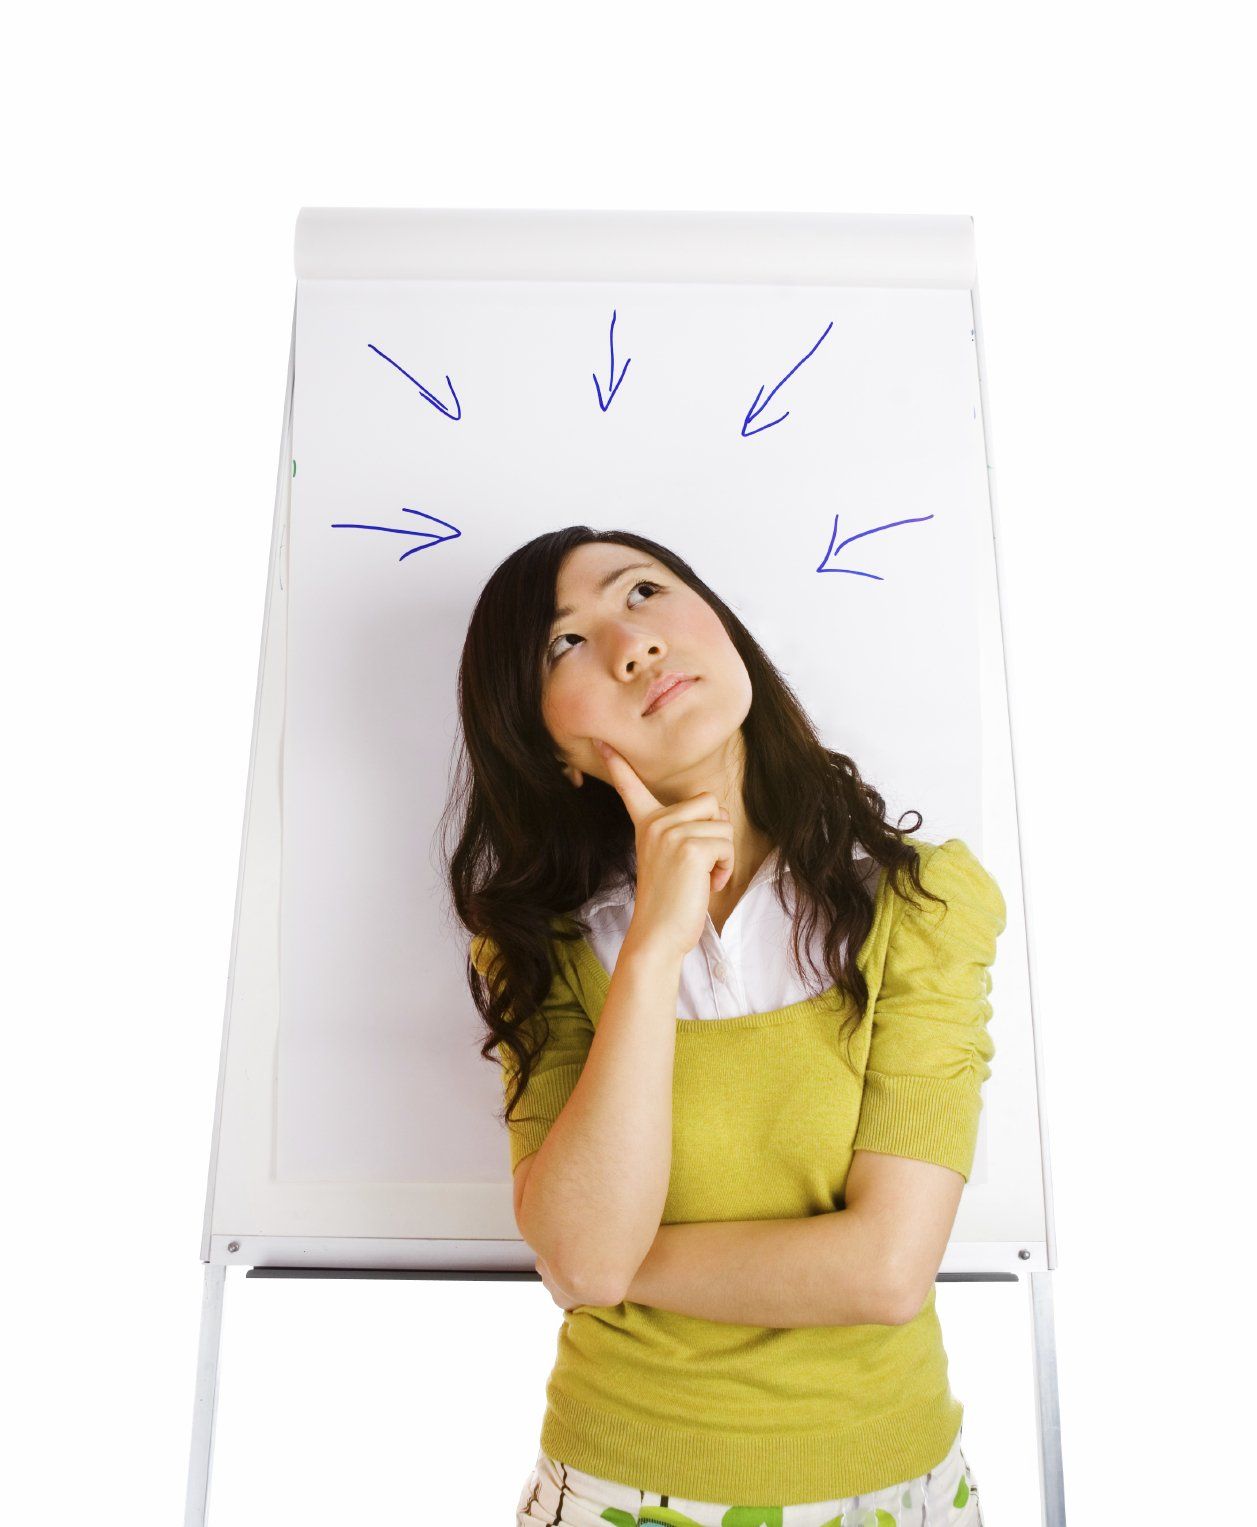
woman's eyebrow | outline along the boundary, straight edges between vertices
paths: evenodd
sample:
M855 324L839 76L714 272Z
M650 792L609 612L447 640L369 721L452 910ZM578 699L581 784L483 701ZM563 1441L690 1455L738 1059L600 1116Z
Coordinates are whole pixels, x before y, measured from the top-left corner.
M630 571L645 568L649 569L653 567L653 563L645 562L639 562L623 566L612 571L603 577L597 585L597 591L601 593ZM562 607L554 612L551 624L556 622L574 613L572 607Z

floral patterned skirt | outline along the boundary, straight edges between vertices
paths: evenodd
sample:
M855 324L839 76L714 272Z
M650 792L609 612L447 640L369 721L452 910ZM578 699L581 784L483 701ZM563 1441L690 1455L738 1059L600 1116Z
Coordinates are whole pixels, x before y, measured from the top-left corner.
M947 1456L924 1476L861 1496L835 1500L772 1506L729 1505L690 1500L641 1490L586 1474L540 1452L517 1505L516 1527L645 1527L649 1524L665 1524L669 1527L983 1527L976 1482L962 1452L959 1432Z

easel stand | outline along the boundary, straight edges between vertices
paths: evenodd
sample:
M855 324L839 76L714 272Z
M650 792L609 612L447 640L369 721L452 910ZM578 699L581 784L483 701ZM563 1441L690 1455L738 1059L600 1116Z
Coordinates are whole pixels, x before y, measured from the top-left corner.
M207 1520L225 1282L228 1266L245 1265L247 1278L403 1278L492 1281L540 1280L535 1270L507 1266L527 1252L508 1225L509 1185L479 1185L498 1196L497 1239L484 1233L485 1215L442 1225L422 1249L416 1247L416 1215L394 1216L394 1231L344 1227L343 1202L315 1219L307 1202L312 1187L278 1179L274 1162L283 833L282 797L289 609L289 531L293 492L293 410L298 310L294 307L263 628L201 1256L205 1267L185 1527L203 1527ZM305 209L298 222L298 281L356 289L355 278L597 280L656 283L665 269L673 280L909 286L968 289L971 307L979 396L965 428L981 426L993 533L998 521L971 219L933 218L365 209ZM1007 1240L996 1225L971 1243L959 1236L937 1281L1018 1281L1030 1293L1042 1527L1066 1527L1051 1278L1056 1262L1040 1037L1031 1020L1035 1098L1004 1114L1005 1133L1037 1125L1040 1162L1024 1147L1016 1158L1041 1168L1031 1209ZM983 666L990 740L983 766L1004 797L998 818L1012 834L1016 816L1011 747L1004 752L1007 694L1006 667ZM1006 654L998 589L998 538L993 535L996 574L978 612L988 626L983 652ZM416 1257L449 1263L420 1270L387 1264ZM325 1265L265 1265L301 1253ZM338 1227L339 1237L301 1231L314 1223ZM380 1265L358 1269L349 1264L375 1253ZM478 1256L490 1266L471 1271L460 1265ZM1030 1001L1030 949L1027 929L1026 999Z

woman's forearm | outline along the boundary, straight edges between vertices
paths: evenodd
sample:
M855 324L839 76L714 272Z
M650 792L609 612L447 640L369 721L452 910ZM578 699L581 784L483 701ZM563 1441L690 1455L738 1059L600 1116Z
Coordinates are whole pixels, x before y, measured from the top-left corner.
M720 1322L782 1328L822 1325L894 1324L899 1305L882 1262L877 1242L858 1215L841 1210L800 1219L688 1223L660 1226L653 1244L629 1286L628 1301Z
M572 1092L537 1153L522 1195L519 1224L527 1243L545 1257L562 1282L591 1303L618 1303L632 1268L638 1265L660 1223L668 1190L672 1148L673 1067L681 958L630 936L622 947L586 1062Z

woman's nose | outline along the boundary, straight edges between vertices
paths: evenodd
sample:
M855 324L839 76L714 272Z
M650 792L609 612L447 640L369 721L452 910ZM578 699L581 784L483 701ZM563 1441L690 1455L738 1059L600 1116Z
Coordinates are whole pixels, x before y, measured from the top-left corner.
M613 640L620 668L627 672L629 663L634 663L638 669L645 664L656 661L666 650L666 645L661 638L637 632L622 630Z

